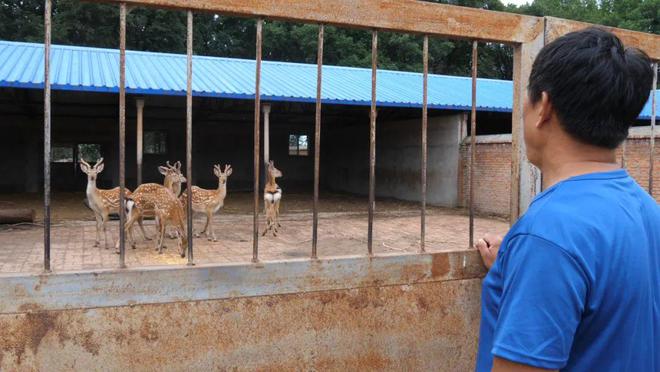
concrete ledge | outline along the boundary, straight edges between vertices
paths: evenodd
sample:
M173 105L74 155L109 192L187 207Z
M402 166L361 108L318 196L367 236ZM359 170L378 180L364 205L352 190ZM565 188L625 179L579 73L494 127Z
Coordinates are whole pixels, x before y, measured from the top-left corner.
M494 135L477 135L476 140L476 144L509 144L512 142L512 138L511 134L498 134ZM470 145L471 137L469 136L464 138L461 145Z
M372 257L354 256L312 260L308 259L254 264L152 267L35 275L0 275L0 313L23 313L46 310L78 309L187 301L195 301L369 287L479 278L484 275L485 269L477 252L473 250L464 250L434 253L376 256Z
M634 127L630 128L629 132L628 139L647 139L651 137L651 127L649 126L644 126L642 127ZM654 137L659 138L660 136L660 128L656 128L655 130Z

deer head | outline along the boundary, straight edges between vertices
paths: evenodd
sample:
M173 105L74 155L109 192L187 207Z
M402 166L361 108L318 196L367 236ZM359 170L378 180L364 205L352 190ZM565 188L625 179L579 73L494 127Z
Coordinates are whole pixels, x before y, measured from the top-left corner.
M183 175L180 170L180 162L175 163L175 165L170 165L168 160L165 166L159 166L158 169L161 174L165 176L164 185L171 189L172 185L178 184L179 188L180 188L181 183L185 183L187 180Z
M273 160L270 160L268 166L268 172L269 174L273 179L278 178L283 176L282 172L276 168L275 168Z
M224 172L221 168L219 164L215 164L217 165L214 165L214 174L219 180L219 185L222 186L226 185L227 178L233 173L233 168L232 170L231 165L225 165L224 170Z
M96 162L94 166L92 166L83 159L81 157L80 162L80 167L83 172L88 176L88 181L95 182L98 174L102 172L104 168L103 158L99 158Z

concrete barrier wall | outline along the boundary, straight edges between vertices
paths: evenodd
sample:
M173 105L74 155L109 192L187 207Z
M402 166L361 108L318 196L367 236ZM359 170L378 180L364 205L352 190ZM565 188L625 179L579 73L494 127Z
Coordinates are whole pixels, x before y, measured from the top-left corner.
M376 196L419 202L421 195L420 179L421 175L421 119L411 120L381 122L377 123L376 158ZM459 154L461 121L465 119L462 113L444 116L428 118L428 132L427 201L431 204L455 208L459 203L457 185L459 174ZM330 140L332 145L326 158L333 160L323 168L323 181L328 188L340 191L364 195L368 194L369 170L369 137L368 126L357 128L349 127L334 131Z
M295 370L326 369L467 371L473 368L477 342L482 266L475 251L461 251L432 254L377 257L353 257L313 261L306 260L251 265L134 269L35 276L0 276L0 370L173 370Z

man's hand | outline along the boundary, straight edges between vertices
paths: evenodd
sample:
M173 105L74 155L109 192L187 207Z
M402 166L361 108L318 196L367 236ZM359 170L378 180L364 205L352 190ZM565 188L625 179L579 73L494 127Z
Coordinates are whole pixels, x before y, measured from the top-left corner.
M489 270L495 261L500 245L502 242L502 238L500 235L490 234L486 234L483 238L478 240L475 245L475 246L479 251L485 266L486 266Z

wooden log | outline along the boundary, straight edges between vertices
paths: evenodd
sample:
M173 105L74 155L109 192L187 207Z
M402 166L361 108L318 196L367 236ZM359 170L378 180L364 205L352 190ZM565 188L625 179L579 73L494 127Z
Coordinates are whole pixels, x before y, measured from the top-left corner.
M0 224L26 223L33 223L35 220L36 214L34 209L24 208L0 208Z

